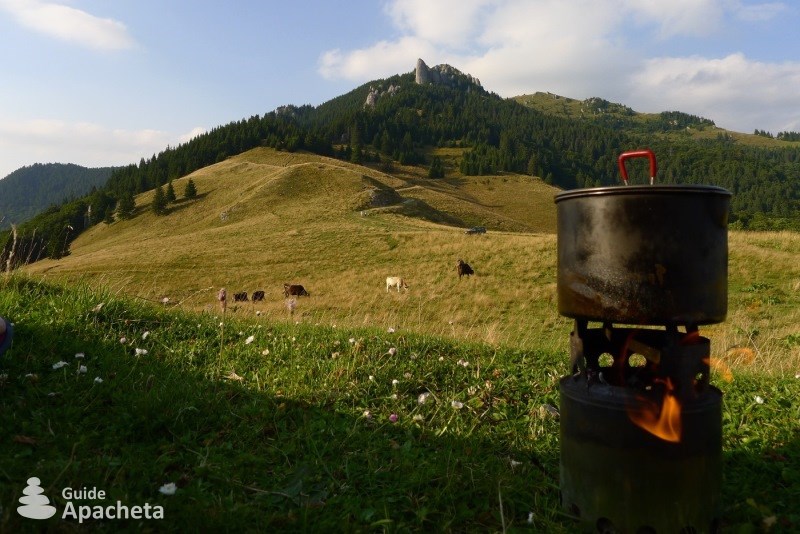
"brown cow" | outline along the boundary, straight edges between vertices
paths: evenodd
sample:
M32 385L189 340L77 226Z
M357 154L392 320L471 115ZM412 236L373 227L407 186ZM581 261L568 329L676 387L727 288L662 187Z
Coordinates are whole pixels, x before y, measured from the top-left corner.
M462 276L468 276L474 274L474 272L470 265L466 263L459 259L457 265L457 271L460 280Z
M298 284L288 284L284 283L284 293L285 297L294 296L311 296L302 285Z
M252 301L255 302L259 301L263 301L264 299L265 294L263 290L258 290L253 292L252 297Z

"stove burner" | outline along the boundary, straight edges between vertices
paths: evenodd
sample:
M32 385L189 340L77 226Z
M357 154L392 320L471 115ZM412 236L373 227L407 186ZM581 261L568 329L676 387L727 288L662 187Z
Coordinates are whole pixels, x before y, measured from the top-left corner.
M570 342L572 375L562 378L560 384L561 426L561 494L563 507L596 532L687 532L715 532L719 530L721 507L721 392L709 384L710 342L690 326L682 332L672 325L664 329L618 328L607 322L599 328L588 328L588 321L576 319ZM631 365L632 354L642 355L643 365Z

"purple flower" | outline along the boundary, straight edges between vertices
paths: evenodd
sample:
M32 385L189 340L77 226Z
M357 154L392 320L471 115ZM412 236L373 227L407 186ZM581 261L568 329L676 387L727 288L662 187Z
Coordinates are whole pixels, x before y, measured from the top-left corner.
M392 413L389 417L389 421L392 423L396 423L398 420L398 416L396 413Z

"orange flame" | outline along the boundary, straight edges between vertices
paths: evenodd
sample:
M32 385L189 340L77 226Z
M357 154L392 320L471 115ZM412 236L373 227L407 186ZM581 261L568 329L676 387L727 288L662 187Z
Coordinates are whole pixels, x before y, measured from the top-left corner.
M663 440L676 443L680 441L682 429L681 418L681 406L673 392L674 388L669 378L665 381L666 387L662 404L659 408L656 403L643 399L639 405L630 409L628 415L632 422L646 431Z

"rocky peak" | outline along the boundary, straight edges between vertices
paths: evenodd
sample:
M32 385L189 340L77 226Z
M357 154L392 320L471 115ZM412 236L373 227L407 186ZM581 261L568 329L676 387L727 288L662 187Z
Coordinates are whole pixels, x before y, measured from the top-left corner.
M417 60L415 75L415 80L418 85L431 84L446 85L452 87L456 87L465 84L481 87L480 81L476 78L470 75L466 74L451 66L446 64L441 64L434 67L428 67L421 58Z

